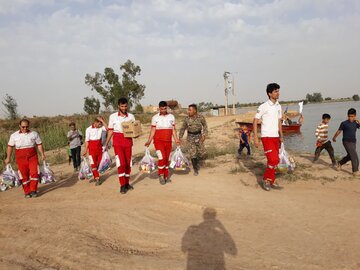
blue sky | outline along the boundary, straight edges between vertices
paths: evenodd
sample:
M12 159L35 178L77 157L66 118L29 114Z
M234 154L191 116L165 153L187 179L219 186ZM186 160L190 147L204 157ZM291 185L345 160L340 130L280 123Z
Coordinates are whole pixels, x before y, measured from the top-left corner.
M7 92L18 101L20 113L24 115L48 115L81 113L83 109L83 97L95 94L84 83L85 74L99 72L109 65L119 71L119 65L130 59L142 68L142 74L139 80L146 85L145 98L140 102L145 105L155 104L161 99L176 99L185 105L193 102L210 101L220 104L224 102L222 74L226 70L234 72L236 92L235 101L244 102L261 101L266 98L264 90L267 83L275 81L281 85L281 99L301 99L309 92L320 91L326 96L336 97L351 96L359 92L358 63L360 59L360 0L330 0L226 1L214 0L192 1L159 0L119 1L93 1L18 0L8 1L2 0L0 6L0 94L2 98Z

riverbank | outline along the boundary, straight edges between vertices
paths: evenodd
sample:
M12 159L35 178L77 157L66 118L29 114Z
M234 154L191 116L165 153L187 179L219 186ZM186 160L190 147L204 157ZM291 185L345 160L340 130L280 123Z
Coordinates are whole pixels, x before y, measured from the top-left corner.
M265 166L265 159L261 150L256 150L250 159L236 159L237 142L234 116L208 118L210 138L206 141L209 157L197 178L191 174L172 174L173 183L163 186L159 185L156 175L138 175L138 164L133 166L132 179L135 190L125 195L120 195L116 171L114 167L102 177L104 183L98 187L85 181L79 181L67 163L51 166L59 179L56 183L40 186L40 195L37 199L24 200L20 187L0 194L0 261L3 269L188 269L194 269L185 265L200 262L203 268L196 269L210 269L216 265L226 264L226 269L359 269L360 263L358 252L360 245L358 229L360 224L360 180L352 178L349 166L344 166L344 171L336 171L329 167L330 161L326 155L322 155L318 164L312 164L311 155L292 153L297 163L297 167L293 174L277 175L283 189L266 192L259 187L258 182ZM134 144L134 157L142 155L147 134L143 134Z

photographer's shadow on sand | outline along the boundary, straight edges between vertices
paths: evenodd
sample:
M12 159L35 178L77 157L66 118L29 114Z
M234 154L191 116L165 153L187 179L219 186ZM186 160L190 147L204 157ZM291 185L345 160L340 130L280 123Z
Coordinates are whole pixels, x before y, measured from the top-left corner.
M185 233L182 239L182 244L181 248L183 252L187 254L187 261L186 270L226 270L225 261L225 253L230 255L237 256L237 248L234 241L221 222L216 217L216 210L212 208L205 208L203 214L204 221L197 225L190 226Z

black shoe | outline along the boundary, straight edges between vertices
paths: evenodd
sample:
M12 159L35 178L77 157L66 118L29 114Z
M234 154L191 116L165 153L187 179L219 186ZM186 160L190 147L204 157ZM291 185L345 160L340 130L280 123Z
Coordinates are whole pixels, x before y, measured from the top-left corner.
M269 191L270 191L271 187L271 184L269 180L262 180L262 186L264 190Z
M165 185L166 183L166 182L163 176L161 174L159 177L159 182L161 185Z
M198 176L199 173L198 170L194 170L194 174L193 172L194 176Z
M169 178L165 178L165 183L171 183L173 181Z
M127 191L132 190L134 190L134 187L132 185L128 184L126 186Z
M270 187L273 189L277 190L281 190L284 188L280 186L276 183L272 184L270 184Z
M25 198L28 199L32 197L31 194L27 194L26 193Z
M96 180L95 186L100 186L101 185L101 181L100 180Z
M197 158L192 158L191 160L193 167L194 171L194 175L196 173L198 173L199 167L199 163Z
M32 193L30 194L32 198L36 198L38 195L38 194L35 190L34 192L30 192Z
M126 186L121 186L120 191L121 194L126 194L127 191Z

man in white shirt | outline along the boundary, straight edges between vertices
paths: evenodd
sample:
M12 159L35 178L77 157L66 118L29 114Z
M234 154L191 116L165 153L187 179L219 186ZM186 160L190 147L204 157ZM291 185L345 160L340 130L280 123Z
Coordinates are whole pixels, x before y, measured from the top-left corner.
M267 88L266 90L269 100L259 106L253 122L254 140L255 146L259 147L258 132L257 126L261 123L261 138L265 154L267 158L267 166L263 178L262 185L265 190L268 191L272 188L278 188L279 186L275 184L275 174L276 168L279 162L279 154L280 142L283 142L282 121L282 113L281 106L278 101L279 97L279 92L280 86L275 83L267 84Z
M85 142L85 151L83 155L86 156L89 151L89 157L90 163L94 177L97 186L101 184L100 180L100 176L98 170L99 165L102 158L102 133L107 130L107 125L102 117L96 117L94 121L91 126L86 129Z
M5 165L9 164L14 147L15 149L15 156L20 178L22 182L23 189L25 194L25 198L33 198L37 197L37 190L39 178L38 165L38 159L37 148L42 156L42 160L45 160L45 155L41 140L38 133L34 131L30 131L29 127L30 123L28 119L22 119L19 124L20 130L15 132L11 135L8 143L7 152L7 156L5 160Z
M180 145L180 141L177 136L175 125L175 119L174 115L167 112L167 102L161 101L159 104L159 113L152 117L152 124L148 141L144 144L147 148L154 139L154 144L158 158L158 169L159 181L161 185L171 182L169 175L169 159L172 148L172 139L173 137L177 145Z
M109 118L108 133L107 140L106 138L105 149L113 136L113 146L114 148L116 165L118 169L118 174L120 186L120 194L126 194L128 190L133 190L133 187L129 183L130 176L132 164L132 150L133 142L132 138L128 138L124 137L122 125L123 122L135 121L135 116L128 112L128 100L125 98L120 98L118 101L118 112L111 114Z

